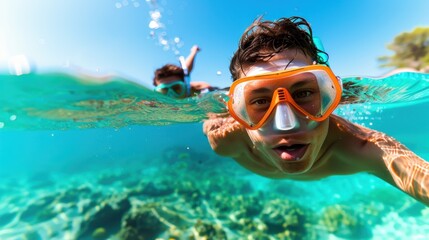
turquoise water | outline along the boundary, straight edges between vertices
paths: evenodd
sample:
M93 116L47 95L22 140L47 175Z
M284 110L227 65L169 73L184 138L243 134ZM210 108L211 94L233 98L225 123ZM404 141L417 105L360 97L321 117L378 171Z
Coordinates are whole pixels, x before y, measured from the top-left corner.
M163 96L133 82L118 77L102 78L96 78L60 73L50 74L30 74L19 76L0 75L0 87L2 91L0 102L2 109L0 116L0 127L6 130L10 129L41 130L58 130L92 128L118 128L133 125L166 125L178 123L198 122L205 118L208 111L220 112L224 110L224 105L217 100L220 94L211 94L204 97L179 101Z
M423 205L371 175L334 176L320 181L302 182L285 180L275 181L260 177L240 167L231 159L219 157L212 152L202 131L202 121L208 112L225 112L222 101L226 96L219 92L202 97L178 101L161 96L143 87L120 78L96 80L80 76L54 73L17 76L0 75L0 239L137 239L136 235L149 239L188 239L206 235L210 239L240 239L250 235L257 239L357 239L399 239L424 237L429 232L428 211ZM344 82L356 86L343 94L351 104L341 106L336 113L350 120L392 135L425 159L429 159L429 128L427 124L429 101L429 75L413 73L403 73L382 79L345 77Z

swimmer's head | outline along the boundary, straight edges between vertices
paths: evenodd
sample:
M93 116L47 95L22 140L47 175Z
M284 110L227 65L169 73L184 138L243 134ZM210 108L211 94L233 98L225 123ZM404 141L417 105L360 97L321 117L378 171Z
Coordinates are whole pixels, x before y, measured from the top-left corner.
M316 46L309 23L305 19L298 17L282 18L276 21L262 21L258 19L250 26L242 36L238 48L231 61L230 70L234 83L230 89L230 94L234 102L229 102L229 111L235 114L235 119L244 126L253 145L253 150L262 156L261 161L275 170L290 174L300 174L310 171L317 161L329 130L329 121L331 113L337 105L341 96L341 86L329 68L325 70L328 58L323 58L322 54L327 54ZM239 96L248 96L251 92L256 98L236 97ZM305 76L315 76L309 82ZM314 70L320 67L321 73ZM298 76L295 72L302 72ZM335 98L324 98L330 96ZM334 99L334 101L325 102Z
M179 66L172 64L167 64L162 67L158 69L155 70L153 81L153 85L156 86L163 83L170 83L173 78L176 80L180 80L184 82L184 76L185 78L184 70Z
M185 98L187 94L187 89L185 79L185 75L184 71L181 67L171 64L167 64L162 67L156 70L154 76L153 80L153 84L156 88L154 90L165 95L175 98Z

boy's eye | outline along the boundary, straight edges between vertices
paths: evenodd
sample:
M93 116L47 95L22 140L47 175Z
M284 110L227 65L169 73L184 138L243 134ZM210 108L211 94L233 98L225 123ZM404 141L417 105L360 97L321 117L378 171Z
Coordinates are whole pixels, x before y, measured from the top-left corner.
M264 98L257 98L259 99L255 99L250 102L251 105L262 106L269 105L270 103L270 101L268 99Z
M254 101L253 100L252 104L261 105L267 104L268 102L268 100L266 99L258 99Z
M294 91L293 96L294 99L299 98L304 98L308 97L312 95L312 92L308 90L304 90L302 91L295 92Z
M270 105L271 103L271 99L263 98L258 98L251 101L249 107L250 107L254 110L263 110L267 109Z

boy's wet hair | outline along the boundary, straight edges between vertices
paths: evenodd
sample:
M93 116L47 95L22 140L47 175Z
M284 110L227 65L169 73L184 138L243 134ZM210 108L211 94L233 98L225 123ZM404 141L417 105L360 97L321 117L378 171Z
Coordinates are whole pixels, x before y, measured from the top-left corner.
M297 49L302 51L305 55L310 57L319 64L327 64L327 57L325 61L317 54L319 53L328 54L325 52L317 49L313 40L312 30L308 22L304 19L300 17L291 17L289 18L281 18L275 21L261 21L261 18L256 19L246 30L239 41L239 47L231 59L230 70L233 81L237 80L244 69L244 67L260 62L268 61L276 54L288 49Z
M153 85L156 86L157 86L156 80L160 79L161 78L165 78L173 76L176 76L183 81L184 81L184 73L183 69L179 66L172 64L166 64L160 68L155 70L153 81Z

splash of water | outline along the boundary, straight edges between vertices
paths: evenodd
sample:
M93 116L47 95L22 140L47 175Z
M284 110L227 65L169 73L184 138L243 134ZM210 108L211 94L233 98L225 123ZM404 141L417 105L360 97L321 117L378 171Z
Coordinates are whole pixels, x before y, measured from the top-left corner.
M62 73L41 74L32 73L20 76L0 75L0 89L7 89L0 96L0 129L50 129L54 130L84 128L118 128L131 125L167 125L179 123L199 122L207 118L207 113L224 113L226 110L224 102L227 97L225 93L221 91L182 100L176 100L154 92L126 79L117 78L105 79L91 78L87 76L75 76ZM371 126L379 117L385 109L401 106L406 106L429 101L429 74L415 73L406 72L379 79L371 78L345 78L344 81L348 86L343 95L344 102L335 113L359 124Z
M394 74L376 78L368 77L351 77L343 78L344 89L342 99L342 103L337 109L335 113L340 116L358 124L365 126L370 127L377 121L382 121L381 116L384 110L426 102L429 102L429 74L417 72L401 72Z
M337 115L349 120L350 121L360 125L368 127L372 127L375 122L382 120L381 115L386 107L379 104L373 104L369 102L367 103L353 104L341 105L333 112Z
M30 73L32 71L31 67L32 68L27 56L23 55L18 55L9 59L9 73L13 75L17 75L17 76Z
M225 112L225 106L222 102L222 92L211 93L204 96L178 100L162 95L135 83L118 77L108 78L97 78L59 73L41 74L32 73L20 76L0 75L0 89L8 89L0 97L0 129L44 130L59 130L89 128L118 128L131 125L168 125L176 123L184 123L199 122L206 118L208 112Z

